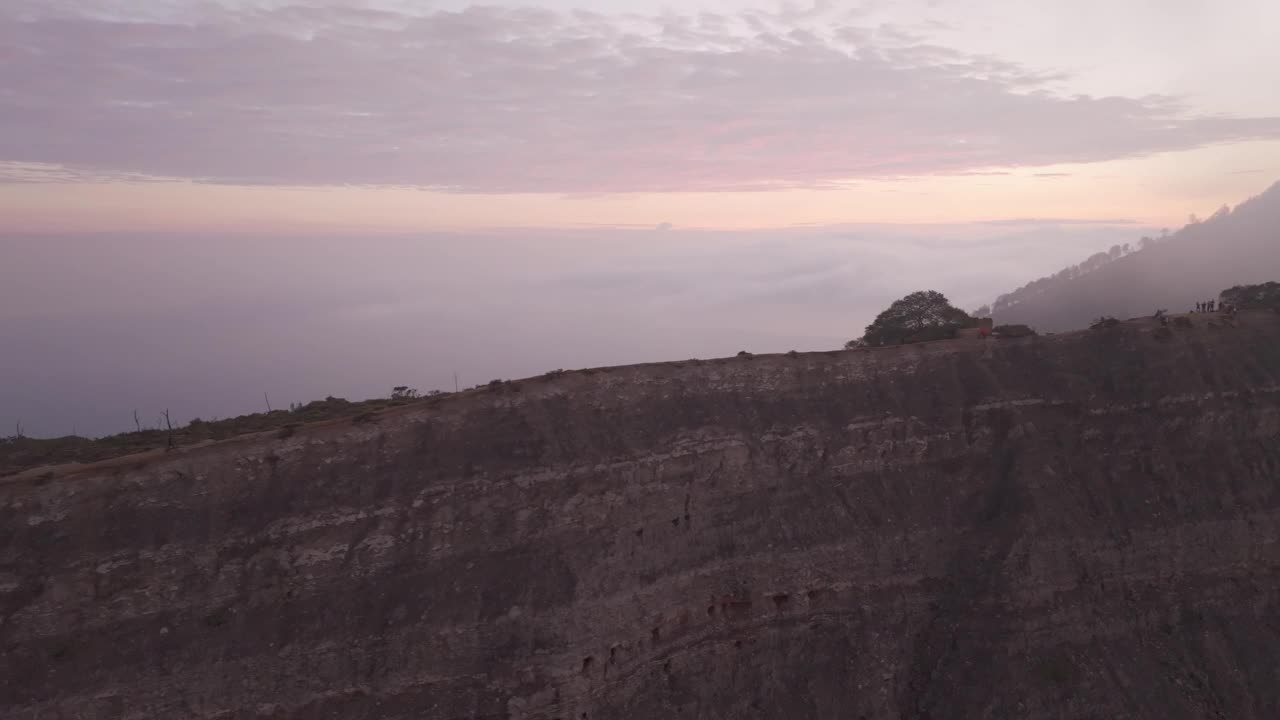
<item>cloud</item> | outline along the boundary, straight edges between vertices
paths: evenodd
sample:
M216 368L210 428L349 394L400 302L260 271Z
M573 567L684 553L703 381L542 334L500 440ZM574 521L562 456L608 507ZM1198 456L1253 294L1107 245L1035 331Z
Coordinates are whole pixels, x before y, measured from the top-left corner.
M862 27L831 18L827 4L796 6L775 14L619 16L525 8L473 7L460 11L401 12L293 2L264 8L159 3L145 18L127 3L17 0L0 16L0 113L6 128L0 136L0 174L11 183L62 177L91 179L151 176L220 183L288 185L396 185L482 193L529 192L582 193L743 190L824 186L855 178L885 178L1100 161L1217 143L1280 137L1280 117L1236 118L1196 114L1169 98L1061 96L1049 90L1056 77L1001 60L940 47L891 26Z
M1047 218L1009 218L995 220L983 221L977 224L991 226L1007 226L1011 227L1034 226L1092 225L1108 226L1127 225L1136 225L1137 221L1130 219L1109 219L1105 218L1095 219Z
M117 431L131 428L134 408L151 417L167 407L183 418L233 415L258 410L265 390L277 405L335 395L353 398L385 395L392 385L450 389L457 369L465 386L497 377L516 378L567 368L757 352L838 348L890 302L915 289L936 288L965 308L988 302L995 293L1064 267L1116 243L1132 242L1150 229L1134 226L1003 227L934 224L842 226L748 232L591 228L503 233L432 233L405 235L266 235L206 233L107 233L33 236L0 230L0 378L0 427L20 420L34 434Z

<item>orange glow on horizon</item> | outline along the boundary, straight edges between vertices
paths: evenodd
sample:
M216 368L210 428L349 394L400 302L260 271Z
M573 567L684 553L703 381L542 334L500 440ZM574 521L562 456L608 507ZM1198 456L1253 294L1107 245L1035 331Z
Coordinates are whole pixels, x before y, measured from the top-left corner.
M1209 148L1105 163L1011 171L1007 173L863 181L832 189L803 189L763 192L628 194L577 196L526 194L492 195L438 193L402 188L307 188L207 185L184 182L112 183L41 183L0 185L0 212L8 232L205 231L288 233L398 232L604 226L652 227L666 223L682 229L745 230L854 223L959 223L1014 218L1125 219L1148 225L1180 227L1191 212L1205 216L1223 204L1234 205L1265 189L1280 173L1280 142ZM1224 172L1251 164L1260 169L1245 173Z

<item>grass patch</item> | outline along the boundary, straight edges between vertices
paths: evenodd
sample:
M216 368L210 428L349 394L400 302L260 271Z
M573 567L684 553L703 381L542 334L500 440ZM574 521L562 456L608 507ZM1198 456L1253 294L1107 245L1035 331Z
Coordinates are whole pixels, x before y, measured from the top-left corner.
M384 398L353 402L341 398L330 397L284 410L252 414L219 420L194 420L186 426L173 428L172 437L174 447L188 446L209 441L218 441L249 434L273 432L278 440L290 437L304 424L347 418L358 424L376 421L374 413L380 410L418 402L417 397ZM0 438L0 477L43 466L73 463L90 463L140 453L166 449L169 445L168 430L145 429L94 439L77 436L51 438L35 438L20 436ZM45 483L52 473L47 473L36 480Z

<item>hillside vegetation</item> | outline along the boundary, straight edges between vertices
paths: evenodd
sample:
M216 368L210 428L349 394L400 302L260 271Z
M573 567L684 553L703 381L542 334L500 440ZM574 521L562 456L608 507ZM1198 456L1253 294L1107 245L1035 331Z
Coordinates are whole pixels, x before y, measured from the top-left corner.
M991 314L999 324L1026 324L1041 331L1056 332L1088 326L1093 319L1101 316L1134 317L1148 315L1161 308L1177 313L1192 309L1197 302L1218 298L1220 290L1234 285L1262 283L1280 276L1280 183L1231 210L1225 207L1206 220L1194 222L1163 238L1144 238L1132 247L1119 246L997 298L991 306L978 309L977 315Z
M57 438L34 438L17 434L0 439L0 476L16 473L30 468L67 463L87 463L132 454L226 439L247 434L274 431L282 437L290 435L296 427L309 423L346 418L358 419L376 411L421 400L415 396L401 393L388 398L352 402L341 398L330 397L286 410L250 414L214 421L193 420L189 424L168 430L152 428L97 438L89 438L71 435Z

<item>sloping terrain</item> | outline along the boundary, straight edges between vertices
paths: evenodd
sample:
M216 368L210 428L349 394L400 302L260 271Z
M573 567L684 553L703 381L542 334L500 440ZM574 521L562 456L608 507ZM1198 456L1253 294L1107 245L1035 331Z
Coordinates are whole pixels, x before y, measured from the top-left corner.
M1144 322L1064 336L940 342L887 349L635 366L559 376L336 422L69 469L35 470L0 479L0 716L7 718L585 719L750 718L1275 718L1280 705L1280 318L1244 313L1234 328L1202 315L1163 338Z
M1234 285L1260 283L1280 278L1280 182L1265 192L1229 211L1186 227L1154 245L1108 263L1091 272L1067 278L1056 278L1040 283L1034 290L1017 292L1014 305L997 304L994 314L997 322L1026 324L1045 332L1059 332L1087 327L1093 319L1103 316L1130 317L1149 316L1159 308L1179 313L1192 310L1197 302L1216 299L1221 291Z
M170 429L150 428L92 439L75 435L53 438L35 438L18 435L0 438L0 477L43 466L95 462L124 456L216 442L243 435L273 432L279 437L287 437L300 426L335 419L349 419L410 403L434 403L440 398L395 397L351 402L344 399L329 397L285 410L277 410L212 421L194 420L186 425Z

